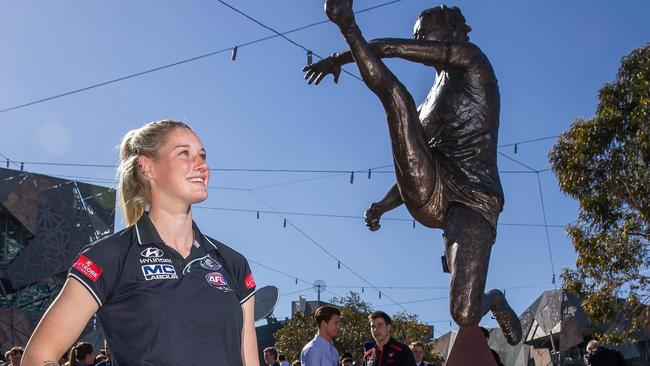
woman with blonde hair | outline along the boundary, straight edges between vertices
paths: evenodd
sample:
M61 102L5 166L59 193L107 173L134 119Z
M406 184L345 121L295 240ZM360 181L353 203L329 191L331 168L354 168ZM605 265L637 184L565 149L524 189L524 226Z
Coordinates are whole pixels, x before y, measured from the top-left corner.
M201 233L192 219L192 205L207 200L210 170L206 162L206 151L196 133L183 122L165 120L151 123L125 134L120 147L119 182L119 198L128 228L85 247L72 266L63 289L41 320L27 346L23 364L29 366L55 365L60 356L77 338L93 315L97 313L113 355L113 365L168 365L189 364L198 365L259 366L254 323L254 300L255 282L246 259L233 249Z

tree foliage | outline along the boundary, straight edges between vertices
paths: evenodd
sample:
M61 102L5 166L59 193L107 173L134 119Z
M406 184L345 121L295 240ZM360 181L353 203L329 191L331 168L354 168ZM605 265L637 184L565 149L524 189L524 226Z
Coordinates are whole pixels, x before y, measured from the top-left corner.
M615 81L604 85L600 91L597 112L593 118L575 120L569 131L564 133L550 152L550 160L562 190L579 201L580 210L577 221L566 229L578 254L575 270L565 269L562 275L566 289L585 296L582 304L587 314L595 323L608 325L599 336L603 341L619 343L627 337L633 337L641 329L650 325L648 277L643 274L650 264L648 249L650 234L650 103L650 44L624 57Z
M340 309L342 314L343 326L334 342L335 346L340 354L347 352L351 353L356 361L361 361L363 354L363 343L372 339L369 326L368 316L373 310L371 304L363 301L357 293L351 292L348 296L341 298L334 298L331 302ZM279 352L285 354L289 360L295 360L300 358L300 353L304 345L313 338L317 330L313 316L298 312L286 325L275 333L276 345ZM398 313L392 317L393 321L392 333L395 338L407 343L418 340L427 340L429 332L428 327L419 322L417 316L403 313ZM428 344L426 355L430 354L431 348ZM424 359L436 359L435 354Z
M361 361L363 354L363 342L372 339L369 328L368 315L373 311L370 304L362 300L358 294L351 292L349 296L338 299L334 299L334 303L340 308L342 314L343 326L335 342L340 355L345 352L350 352L355 360Z
M299 360L302 347L314 337L315 331L314 317L301 312L297 312L288 323L277 331L274 336L276 341L275 346L280 354L285 354L290 362L294 360Z
M427 339L430 333L428 326L419 322L417 316L413 314L408 314L403 312L399 312L392 317L392 334L394 338L402 340L407 344L414 341ZM438 354L433 352L432 344L425 343L425 361L431 362L434 366L443 365L443 359Z

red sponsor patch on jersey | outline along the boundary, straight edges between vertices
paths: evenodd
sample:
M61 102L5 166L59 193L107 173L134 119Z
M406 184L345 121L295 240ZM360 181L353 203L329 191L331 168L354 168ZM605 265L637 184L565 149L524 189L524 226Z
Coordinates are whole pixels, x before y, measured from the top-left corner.
M245 277L244 282L244 284L246 289L251 289L255 287L256 285L255 281L251 272Z
M102 275L103 269L97 265L88 258L81 254L80 253L77 260L72 267L79 271L86 277L94 282Z

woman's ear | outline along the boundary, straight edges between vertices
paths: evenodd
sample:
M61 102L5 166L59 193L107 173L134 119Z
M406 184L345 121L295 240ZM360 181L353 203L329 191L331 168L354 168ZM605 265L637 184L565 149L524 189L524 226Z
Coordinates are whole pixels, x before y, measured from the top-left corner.
M149 158L143 156L139 156L137 160L138 168L143 176L147 178L150 178L150 170L151 162Z

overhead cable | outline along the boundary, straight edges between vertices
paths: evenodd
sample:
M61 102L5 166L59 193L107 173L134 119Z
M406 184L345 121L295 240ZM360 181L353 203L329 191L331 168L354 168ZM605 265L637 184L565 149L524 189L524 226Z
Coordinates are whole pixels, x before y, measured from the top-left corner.
M299 31L330 22L325 20L298 27L281 33L277 32L272 35L247 42L231 47L221 49L160 66L102 82L96 83L91 85L66 92L42 98L29 102L2 109L0 109L0 114L56 99L90 90L112 84L158 71L170 68L216 55L224 53L231 52L231 59L236 58L236 50L248 46ZM365 12L371 10L381 7L393 4L403 0L394 0L388 2L364 9L356 12L357 13Z

